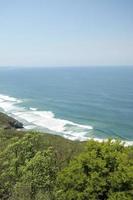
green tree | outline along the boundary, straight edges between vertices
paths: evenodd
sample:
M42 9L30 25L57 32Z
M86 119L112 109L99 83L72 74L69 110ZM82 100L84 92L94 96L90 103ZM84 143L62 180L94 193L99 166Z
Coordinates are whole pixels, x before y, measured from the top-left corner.
M39 147L40 140L39 139L39 134L26 134L25 136L20 139L17 137L13 137L15 138L11 139L9 144L0 154L0 199L9 199L7 198L11 195L11 191L16 183L20 178L21 177L23 172L22 171L23 168L29 160L33 158L37 151L38 151Z
M27 197L30 193L30 199L36 199L38 196L38 200L42 196L43 200L47 195L47 199L51 200L54 199L54 195L53 192L55 185L57 173L58 167L57 169L56 162L56 158L52 148L50 148L47 150L42 152L38 151L33 158L29 161L27 163L25 167L23 167L23 174L24 174L21 179L21 183L18 183L15 188L14 193L14 199L21 200L22 196L21 194L20 196L20 190L21 192L24 188L25 194L24 194L26 197L26 192L27 194L28 192ZM27 188L27 192L26 191L26 187L24 186L28 186Z
M133 154L132 148L127 148L119 142L112 142L111 140L107 142L100 143L93 141L89 141L86 147L86 151L79 156L70 163L68 167L66 167L63 171L59 173L58 179L58 183L56 191L56 199L61 200L102 200L111 199L109 200L116 199L129 199L133 198L132 194L133 186L133 160L131 155Z

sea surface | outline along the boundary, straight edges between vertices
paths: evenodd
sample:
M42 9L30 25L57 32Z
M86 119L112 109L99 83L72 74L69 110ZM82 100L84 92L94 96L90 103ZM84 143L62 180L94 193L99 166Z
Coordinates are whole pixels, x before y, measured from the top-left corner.
M53 134L57 134L73 140L85 140L89 138L93 138L99 140L110 138L119 138L130 143L133 143L133 67L123 67L67 67L60 68L62 67L47 67L43 68L35 67L34 68L0 67L0 110L23 122L26 129L32 129L45 131Z

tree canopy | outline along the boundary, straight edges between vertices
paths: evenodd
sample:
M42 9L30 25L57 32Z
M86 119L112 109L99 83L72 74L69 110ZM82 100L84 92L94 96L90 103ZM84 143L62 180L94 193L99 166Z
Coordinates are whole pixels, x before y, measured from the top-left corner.
M71 161L68 167L61 171L58 176L57 195L57 199L60 200L102 200L109 199L107 200L118 199L133 199L133 148L126 148L119 142L112 142L111 140L107 142L99 143L94 141L90 141L87 143L85 152L81 153L78 157Z
M0 130L0 199L3 200L129 200L133 199L133 147L126 147L119 141L115 141L110 140L101 143L91 140L87 142L73 142L57 136L51 136L47 134L28 132L17 132L8 130L4 131Z

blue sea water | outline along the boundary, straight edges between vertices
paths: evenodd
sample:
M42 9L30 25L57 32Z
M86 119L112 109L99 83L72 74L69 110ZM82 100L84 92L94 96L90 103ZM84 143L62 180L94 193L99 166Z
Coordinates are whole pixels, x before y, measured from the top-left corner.
M27 129L33 129L44 130L53 133L59 134L71 139L77 139L96 138L100 139L113 138L118 138L125 140L133 141L133 67L86 67L40 68L39 67L33 68L8 68L0 67L0 110L9 114L22 121Z

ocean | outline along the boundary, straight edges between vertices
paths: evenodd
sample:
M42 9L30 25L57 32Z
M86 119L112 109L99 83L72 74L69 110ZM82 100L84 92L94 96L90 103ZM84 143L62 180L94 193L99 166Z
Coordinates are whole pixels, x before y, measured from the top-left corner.
M86 140L92 138L100 141L101 140L109 138L118 138L129 143L133 142L133 67L54 67L47 67L43 68L39 67L30 68L4 67L0 67L0 111L4 112L23 122L25 129L32 130L39 130L53 134L61 135L72 140Z

